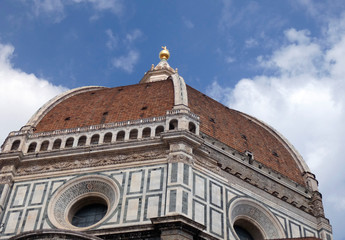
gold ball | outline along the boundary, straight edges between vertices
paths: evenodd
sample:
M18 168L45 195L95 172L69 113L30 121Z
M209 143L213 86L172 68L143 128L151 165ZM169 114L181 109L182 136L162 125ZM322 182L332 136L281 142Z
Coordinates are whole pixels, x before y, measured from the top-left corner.
M166 49L162 49L164 50L161 50L159 54L159 58L162 60L165 59L163 60L168 60L170 56L170 54L168 50Z

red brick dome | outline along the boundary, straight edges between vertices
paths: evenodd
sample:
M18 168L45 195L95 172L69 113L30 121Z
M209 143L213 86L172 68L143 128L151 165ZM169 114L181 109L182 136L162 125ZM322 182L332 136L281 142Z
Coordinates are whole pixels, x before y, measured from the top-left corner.
M94 125L163 116L174 107L174 85L172 80L164 80L127 86L111 88L92 88L81 91L73 91L51 104L37 116L34 124L35 132L47 132L56 130L82 127ZM289 143L270 127L255 118L227 107L187 85L188 105L191 112L197 114L200 118L200 132L217 140L242 153L249 151L255 156L255 160L299 184L305 186L303 175L305 165L302 159Z

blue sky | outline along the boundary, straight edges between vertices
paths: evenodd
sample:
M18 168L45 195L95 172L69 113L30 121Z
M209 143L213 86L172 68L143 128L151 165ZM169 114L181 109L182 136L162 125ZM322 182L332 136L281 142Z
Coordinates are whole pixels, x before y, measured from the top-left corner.
M172 54L169 63L173 68L177 68L188 84L231 107L250 114L270 124L288 138L302 155L319 180L327 215L334 227L334 239L345 239L345 229L341 226L345 210L345 165L342 158L345 139L345 29L345 5L342 0L244 1L225 0L221 1L159 1L85 0L3 0L0 4L0 103L1 119L0 142L3 142L9 132L20 129L35 111L51 98L65 90L88 85L97 85L111 87L138 83L145 72L159 62L158 55L161 46L166 45Z

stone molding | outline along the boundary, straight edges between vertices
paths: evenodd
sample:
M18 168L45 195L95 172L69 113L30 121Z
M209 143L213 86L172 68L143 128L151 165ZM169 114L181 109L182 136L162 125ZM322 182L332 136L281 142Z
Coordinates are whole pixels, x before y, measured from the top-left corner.
M62 171L65 170L85 168L119 164L128 163L146 160L150 160L163 158L167 158L167 153L163 150L153 150L149 151L132 153L119 152L115 155L99 157L90 157L86 159L80 159L76 156L74 156L75 160L71 160L70 156L67 160L57 161L48 159L44 164L41 160L39 163L33 163L26 165L28 166L23 165L18 167L17 172L16 170L17 175L24 175L48 172Z
M82 231L93 228L97 225L99 225L106 220L110 213L112 213L116 208L119 202L120 193L121 191L119 186L113 180L106 176L98 175L88 175L75 178L68 181L58 189L56 190L49 203L47 211L50 222L56 227L60 229L64 229ZM73 226L71 222L67 219L69 218L71 209L83 199L89 198L91 197L95 197L105 200L107 207L107 213L99 222L87 227L79 227Z
M59 240L102 240L102 239L95 236L80 232L66 230L62 230L57 229L53 230L39 230L22 233L11 238L8 240L48 240L50 239Z

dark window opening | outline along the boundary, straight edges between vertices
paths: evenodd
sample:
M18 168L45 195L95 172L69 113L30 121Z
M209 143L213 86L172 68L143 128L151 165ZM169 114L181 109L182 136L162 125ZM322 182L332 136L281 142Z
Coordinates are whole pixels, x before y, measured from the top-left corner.
M215 119L210 117L210 119L209 117L210 122L215 123Z
M73 206L72 207L69 214L70 215L70 219L69 219L72 225L76 227L86 227L91 226L103 219L107 212L108 208L104 200L97 197L89 197L87 198L79 201Z
M108 115L108 112L104 112L101 119L100 124L104 124Z
M162 126L158 126L155 130L155 136L159 136L163 131L164 133L164 127Z
M37 151L36 150L37 143L35 142L34 142L30 144L27 152L30 153Z
M178 120L174 119L170 121L169 126L169 130L174 130L178 129Z
M257 226L250 221L246 219L239 219L235 221L234 225L234 229L237 235L240 240L262 240L264 239L263 235Z
M246 142L247 140L247 139L246 135L242 134L241 136Z
M53 150L58 149L60 149L61 145L61 141L62 143L61 139L56 139L53 144L53 149L52 147Z
M78 140L78 144L76 145L81 146L85 146L86 144L86 140L87 140L86 136L81 136Z
M72 219L72 225L76 226L77 227L87 227L95 224L101 220L105 215L107 211L107 207L105 205L96 203L94 204L88 205L83 207L79 210L75 214Z
M145 128L144 130L143 128L142 137L145 138L149 138L151 135L151 128Z
M70 120L70 117L67 117L63 120L67 121Z
M193 122L189 122L189 131L193 133L196 133L196 127L194 123Z
M279 157L279 154L277 152L273 151L272 153L275 157Z
M140 109L142 110L146 110L147 108L147 106L145 106Z
M129 139L137 139L138 135L138 130L136 129L134 129L130 131Z
M240 240L254 240L254 239L250 233L246 230L243 228L239 226L234 226L234 229L236 233Z
M101 137L97 134L96 134L92 136L91 139L91 144L95 144L94 145L99 143L99 138Z
M65 144L65 148L69 148L73 147L74 140L75 139L71 137L67 139Z
M121 131L117 133L116 141L124 141L125 137L125 131Z
M110 143L112 139L112 133L109 132L105 134L104 137L103 142L106 143Z
M253 154L251 153L247 153L250 165L251 164L253 164Z
M12 151L18 150L18 149L20 145L20 140L15 140L12 145L11 148Z
M49 142L50 141L45 141L41 144L40 151L47 151L48 150Z

